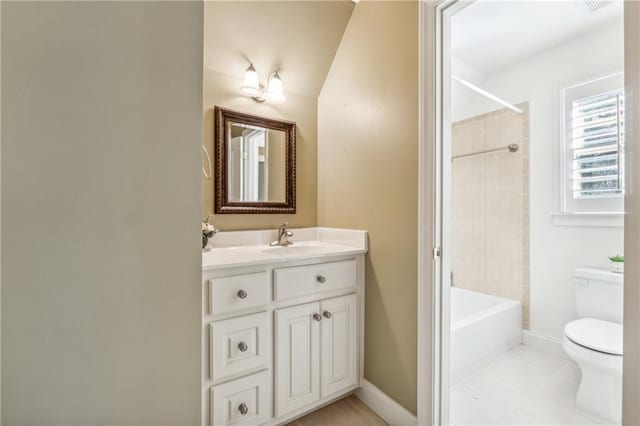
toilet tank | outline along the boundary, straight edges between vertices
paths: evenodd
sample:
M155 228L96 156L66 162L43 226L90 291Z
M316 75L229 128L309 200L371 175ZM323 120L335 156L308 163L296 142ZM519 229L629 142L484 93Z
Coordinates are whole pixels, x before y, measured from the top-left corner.
M579 318L594 318L622 324L623 320L623 274L615 273L603 269L587 268L577 268L574 273L574 279L576 287L576 302L577 314Z

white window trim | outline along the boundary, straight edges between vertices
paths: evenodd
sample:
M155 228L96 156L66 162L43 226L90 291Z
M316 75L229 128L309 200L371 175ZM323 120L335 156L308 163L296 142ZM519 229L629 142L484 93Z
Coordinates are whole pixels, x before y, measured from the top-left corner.
M624 212L597 212L593 213L585 212L584 213L574 212L568 213L558 212L551 213L552 219L552 223L557 226L588 227L624 227Z
M567 179L566 172L567 152L565 144L565 113L564 90L571 87L580 85L606 78L624 73L621 71L614 71L596 77L560 85L556 89L558 96L557 108L554 115L554 119L557 137L558 137L557 152L559 151L557 166L558 173L554 183L557 203L557 210L551 212L552 224L558 226L587 227L624 227L624 211L582 212L568 210L566 204Z

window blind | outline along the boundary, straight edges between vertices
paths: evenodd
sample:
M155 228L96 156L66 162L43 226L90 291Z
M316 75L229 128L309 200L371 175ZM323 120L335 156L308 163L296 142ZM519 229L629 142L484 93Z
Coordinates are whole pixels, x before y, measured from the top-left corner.
M573 197L577 199L583 198L600 198L622 196L624 188L624 90L617 90L575 100L572 102L570 126L572 169L571 177L572 183Z

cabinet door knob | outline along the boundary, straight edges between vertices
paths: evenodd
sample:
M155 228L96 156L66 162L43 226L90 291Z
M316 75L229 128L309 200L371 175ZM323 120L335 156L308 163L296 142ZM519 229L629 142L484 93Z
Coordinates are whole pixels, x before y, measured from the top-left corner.
M248 407L245 403L241 403L238 407L238 411L242 414L240 415L244 415L248 413Z
M319 313L314 313L316 314L313 314L312 318L317 321L321 321L322 317Z
M245 299L247 296L247 292L244 290L239 290L237 293L237 297L241 299Z
M242 352L246 352L248 348L248 344L243 341L240 341L237 346L241 353Z
M329 311L324 311L323 314L324 317L328 319L329 319L333 316L332 315Z
M326 281L326 277L322 275L318 275L317 278L316 278L319 283L325 283Z

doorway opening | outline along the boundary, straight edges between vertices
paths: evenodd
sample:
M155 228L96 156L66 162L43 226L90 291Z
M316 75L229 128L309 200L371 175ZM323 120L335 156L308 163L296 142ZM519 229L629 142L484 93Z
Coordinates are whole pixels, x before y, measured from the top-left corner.
M500 2L479 0L472 2L448 2L435 9L439 85L436 90L436 209L434 239L443 252L434 269L435 351L434 421L445 424L619 424L622 401L622 330L624 229L625 157L624 15L622 2Z

